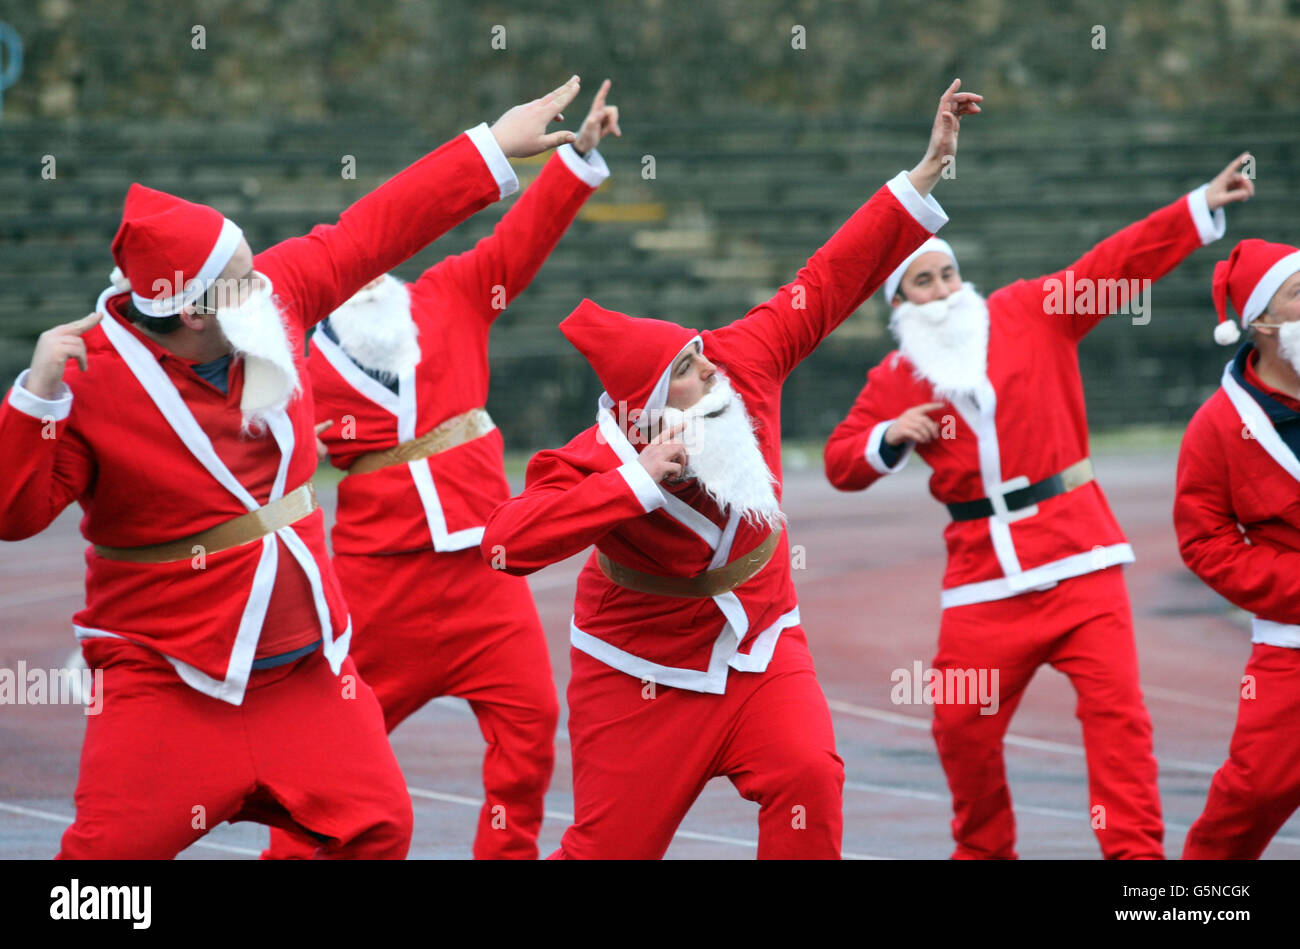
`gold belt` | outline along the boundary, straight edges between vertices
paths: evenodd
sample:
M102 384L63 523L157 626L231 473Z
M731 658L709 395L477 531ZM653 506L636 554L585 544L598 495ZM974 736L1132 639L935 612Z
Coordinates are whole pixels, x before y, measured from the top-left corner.
M617 585L642 593L683 598L708 598L732 591L759 573L771 559L779 543L782 530L777 528L757 547L748 554L730 563L692 577L666 576L644 573L613 561L603 553L598 553L598 563L605 576Z
M187 560L196 555L195 547L201 548L201 554L210 555L249 543L306 517L318 507L313 484L309 481L281 498L246 514L235 517L214 527L171 542L128 548L117 548L94 545L95 554L106 559L139 563L163 563Z
M411 462L445 451L487 434L497 428L484 408L475 408L448 419L420 437L401 443L390 449L362 454L347 470L348 475L369 473L389 466Z

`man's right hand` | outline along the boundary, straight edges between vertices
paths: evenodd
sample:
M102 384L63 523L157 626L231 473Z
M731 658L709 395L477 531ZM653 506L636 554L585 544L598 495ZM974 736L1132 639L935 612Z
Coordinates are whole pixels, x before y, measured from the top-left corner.
M928 402L911 407L898 416L885 432L883 440L895 448L905 441L924 444L939 436L940 432L938 423L927 414L942 408L947 403L941 402Z
M68 359L76 359L83 373L88 369L86 344L81 336L101 321L103 314L96 312L70 323L51 328L40 335L34 353L29 373L24 383L25 388L41 399L52 400L58 396Z
M503 152L509 158L521 158L528 157L576 140L575 133L568 131L546 132L546 127L550 122L564 119L561 111L574 100L580 89L580 78L576 75L546 96L516 106L505 113L491 126L491 130Z
M685 447L679 436L686 426L686 422L680 422L656 435L638 456L638 460L656 483L661 483L668 479L679 479L685 470L687 459Z

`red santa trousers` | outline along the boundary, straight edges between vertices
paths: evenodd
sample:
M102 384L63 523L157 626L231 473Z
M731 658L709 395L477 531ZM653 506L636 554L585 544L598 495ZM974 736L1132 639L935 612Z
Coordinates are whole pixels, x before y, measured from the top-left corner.
M388 731L434 698L448 694L468 700L487 744L483 767L485 795L473 849L475 859L505 858L536 859L546 792L553 768L558 702L543 630L526 580L491 568L476 548L442 554L431 550L385 555L337 555L333 561L354 622L351 657L380 702ZM273 831L267 858L303 857L308 842Z
M681 821L711 777L726 775L744 798L760 804L758 858L839 858L841 849L843 761L836 753L831 718L800 626L782 632L767 670L762 673L731 672L723 696L651 684L618 671L575 649L571 650L572 674L568 690L569 728L573 756L575 820L551 859L661 859Z
M953 797L955 859L1014 859L1015 823L1003 759L1003 737L1025 690L1037 669L1046 662L1068 676L1077 694L1076 716L1082 725L1089 784L1088 812L1105 858L1163 859L1163 828L1150 721L1140 691L1135 640L1128 595L1119 565L1061 581L1050 589L999 600L950 608L944 611L934 669L998 669L998 712L985 716L977 702L934 704L933 733Z
M101 712L88 717L76 795L76 819L63 835L59 858L170 859L223 821L251 820L319 835L323 858L405 858L413 829L411 803L402 774L388 742L379 704L348 658L336 677L319 651L285 666L252 672L242 705L235 706L203 694L183 683L167 660L153 650L119 639L92 639L82 644L88 666L103 670Z
M1256 642L1244 673L1254 677L1253 694L1243 686L1236 725L1230 744L1229 758L1213 777L1205 809L1188 833L1182 859L1258 859L1273 836L1300 805L1300 650Z

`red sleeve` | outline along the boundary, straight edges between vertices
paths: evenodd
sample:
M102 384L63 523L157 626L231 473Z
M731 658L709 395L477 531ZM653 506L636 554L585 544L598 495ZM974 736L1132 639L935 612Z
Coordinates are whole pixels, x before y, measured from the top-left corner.
M1049 321L1065 338L1078 342L1110 314L1124 309L1139 326L1149 319L1151 301L1141 281L1156 282L1212 237L1202 236L1189 205L1193 196L1185 196L1106 238L1065 269L1035 279L1019 281L1006 289L1016 295L1019 308ZM1135 284L1138 294L1129 305Z
M0 406L0 539L10 541L31 537L43 530L70 504L84 494L93 480L94 463L88 447L76 433L69 430L68 416L57 420L58 411L35 415L14 406L16 386Z
M745 317L714 332L730 361L745 362L750 371L759 372L780 383L827 336L880 287L891 272L947 219L935 201L920 198L902 173L878 191L822 246L799 272L794 282L781 287L774 297L750 311Z
M571 465L555 451L543 451L534 456L528 467L524 492L498 506L489 516L480 549L485 561L514 575L525 575L584 551L619 524L662 505L661 494L647 472L635 461L605 472L585 473Z
M892 354L869 372L867 380L848 415L833 431L825 446L824 461L826 476L832 485L843 491L863 490L881 477L901 469L914 447L910 441L899 447L900 455L891 467L881 455L880 445L886 425L914 403L907 391L898 385L897 354Z
M417 283L449 281L462 293L473 309L490 325L513 299L528 286L595 189L571 170L557 150L534 181L506 213L490 235L479 241L472 250L447 258L426 271ZM573 161L584 161L573 152Z
M459 223L501 196L501 186L467 132L422 158L344 210L336 224L318 224L308 235L286 240L256 256L256 269L267 271L279 292L294 300L306 328L320 321L369 281L393 269Z
M1174 523L1183 560L1192 572L1223 597L1244 610L1279 622L1300 623L1300 552L1279 550L1269 545L1248 543L1235 514L1224 446L1212 421L1202 409L1189 425L1180 450L1174 511Z

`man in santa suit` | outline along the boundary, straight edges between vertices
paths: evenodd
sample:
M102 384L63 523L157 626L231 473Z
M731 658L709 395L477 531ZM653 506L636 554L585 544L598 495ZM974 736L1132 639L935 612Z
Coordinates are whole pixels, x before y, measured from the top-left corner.
M1045 662L1069 677L1076 691L1089 773L1091 822L1106 858L1162 858L1163 831L1150 722L1141 697L1130 607L1120 565L1135 559L1091 470L1084 399L1076 348L1085 335L1112 311L1150 305L1137 297L1199 247L1223 234L1223 205L1249 197L1253 184L1236 171L1244 155L1207 184L1102 241L1063 271L1007 285L984 300L960 275L951 246L932 240L909 256L884 284L898 347L873 369L851 412L827 440L824 458L827 477L840 490L860 490L901 469L915 449L930 464L930 492L954 517L944 534L949 557L941 597L942 617L933 669L954 687L935 691L933 733L954 799L954 859L1015 858L1015 825L1002 755L1003 736L1033 674ZM998 674L996 705L965 694L965 681Z
M355 625L350 656L382 706L389 731L431 699L448 693L469 700L488 745L482 773L487 797L480 813L473 854L479 858L536 858L545 794L551 776L558 705L544 634L526 580L496 572L477 553L487 515L511 494L504 472L503 439L484 409L489 383L488 338L493 321L530 282L584 204L609 173L596 147L606 131L619 135L616 106L606 105L607 79L572 145L563 145L489 236L469 251L435 264L409 287L391 276L378 278L320 324L311 340L309 364L318 418L331 423L322 436L335 465L349 471L340 488L333 538L334 564ZM309 855L316 844L273 829L268 857Z
M1226 314L1230 299L1247 331L1247 339L1224 369L1220 388L1197 410L1186 431L1179 456L1174 520L1183 560L1196 575L1231 603L1252 614L1252 648L1242 682L1237 720L1226 763L1213 776L1205 809L1187 835L1183 859L1257 859L1275 833L1300 806L1300 488L1300 248L1256 239L1242 240L1214 271L1212 293L1220 321L1214 337L1225 346L1237 341L1241 333Z
M585 300L559 327L592 364L603 385L596 424L559 449L540 452L528 464L525 491L493 511L480 550L492 566L523 575L596 546L579 576L570 634L572 671L568 692L575 818L554 858L660 858L694 800L711 777L727 775L744 798L760 804L758 857L835 858L841 851L843 767L799 618L780 503L780 395L786 376L875 289L901 258L947 220L929 193L956 147L959 115L979 111L979 98L953 83L941 99L926 157L909 173L901 172L860 208L777 295L724 328L700 333L667 321L627 317Z
M412 806L387 740L381 710L347 655L351 632L347 608L327 555L321 515L309 481L317 463L313 403L303 355L305 332L370 280L409 257L456 223L518 187L507 157L533 154L574 137L544 128L579 91L576 76L557 91L507 112L491 129L483 123L421 159L346 210L335 225L323 225L254 256L237 226L212 209L133 183L111 251L120 271L91 316L42 334L32 361L0 407L0 537L13 541L39 533L73 500L81 504L87 549L86 605L72 620L88 665L104 671L99 714L88 718L76 795L76 818L61 840L63 858L171 858L222 821L253 820L314 834L337 857L404 857L409 844ZM64 377L69 358L82 370Z

